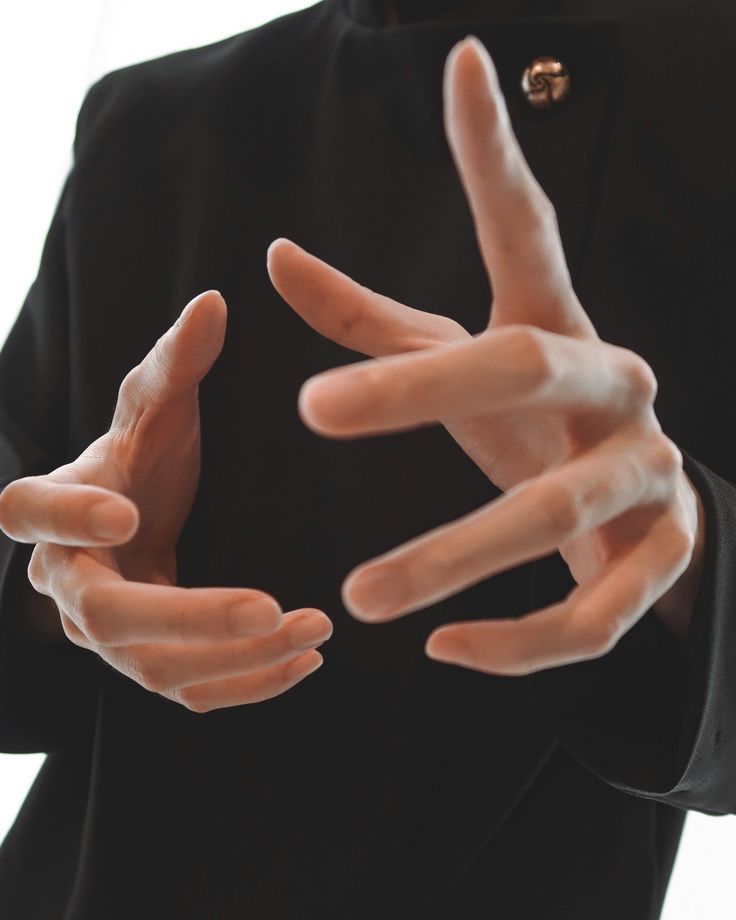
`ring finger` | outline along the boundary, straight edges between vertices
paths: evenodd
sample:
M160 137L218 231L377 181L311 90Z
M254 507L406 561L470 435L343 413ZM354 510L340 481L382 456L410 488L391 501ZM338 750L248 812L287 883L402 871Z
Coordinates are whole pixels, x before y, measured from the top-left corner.
M226 679L261 670L286 661L306 650L326 641L332 633L332 623L325 614L316 609L306 608L292 611L283 615L282 624L277 631L263 636L223 643L183 645L155 644L121 647L100 647L96 652L117 670L154 692L168 691L207 681Z
M475 512L421 536L352 571L342 588L345 604L357 618L369 621L386 620L428 606L492 575L549 554L574 537L620 515L633 506L649 504L664 509L668 503L670 478L677 454L657 438L645 451L636 437L622 431L551 472L528 479Z
M516 618L452 624L436 629L427 640L426 651L432 658L490 673L520 676L544 669L598 657L609 652L625 632L631 628L677 579L686 567L690 550L685 531L671 515L662 515L635 545L592 580L573 589L563 601Z

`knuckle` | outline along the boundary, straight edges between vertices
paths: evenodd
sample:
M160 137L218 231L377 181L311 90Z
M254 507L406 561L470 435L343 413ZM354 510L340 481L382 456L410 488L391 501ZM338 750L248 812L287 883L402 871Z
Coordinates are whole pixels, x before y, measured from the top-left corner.
M127 406L136 406L141 402L142 396L141 365L139 364L130 370L123 379L118 390L118 403Z
M104 614L105 604L105 592L104 587L97 585L83 587L79 592L76 599L76 612L78 621L86 634L92 641L100 645L104 645L110 640L109 631L106 626Z
M691 530L684 526L677 524L672 529L667 540L669 548L675 560L681 562L689 560L692 555L695 545L695 537Z
M683 469L683 456L676 444L668 437L662 433L658 433L654 439L651 450L651 462L656 472L664 477L672 478L678 475Z
M595 658L602 657L613 649L619 639L619 632L617 624L613 621L606 619L596 618L584 612L579 611L576 615L582 619L584 623L579 632L579 646L586 658Z
M627 362L625 375L630 391L637 401L648 404L654 402L658 389L658 382L653 370L646 360L631 350L625 349Z
M545 195L542 196L541 206L542 210L548 224L557 230L558 224L558 217L556 209L552 201Z
M581 497L570 487L560 482L545 483L543 495L541 501L542 512L546 524L553 535L566 536L575 533L580 529L584 522L585 512Z
M529 325L517 325L512 328L511 332L513 349L520 363L519 366L525 369L534 387L542 387L548 385L553 379L555 370L546 339L542 330Z
M90 646L84 640L84 636L74 622L67 616L60 611L60 619L63 631L67 639L75 645L86 649Z
M202 714L208 712L213 708L192 686L178 689L175 695L178 702L191 712Z
M43 593L46 588L47 582L47 574L43 556L42 544L37 543L31 555L27 569L27 577L32 587L39 593Z
M89 623L90 619L94 619L94 589L88 586L84 586L79 591L75 600L75 611L79 621L85 629Z
M151 692L159 693L168 689L170 683L164 669L161 664L151 657L147 657L139 654L131 663L132 669L134 673L135 679L143 688Z

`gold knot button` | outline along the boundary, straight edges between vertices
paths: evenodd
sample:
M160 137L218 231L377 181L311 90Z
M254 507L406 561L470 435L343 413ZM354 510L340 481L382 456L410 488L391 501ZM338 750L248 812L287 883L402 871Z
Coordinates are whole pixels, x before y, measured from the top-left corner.
M556 58L548 56L542 56L534 59L525 69L522 77L521 86L527 100L531 106L537 109L550 109L562 103L570 93L570 77L566 67Z

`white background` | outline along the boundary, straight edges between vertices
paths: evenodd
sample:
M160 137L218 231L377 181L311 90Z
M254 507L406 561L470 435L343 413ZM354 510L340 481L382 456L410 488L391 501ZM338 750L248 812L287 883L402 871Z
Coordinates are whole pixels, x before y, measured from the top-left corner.
M37 269L41 247L70 159L75 118L84 93L92 81L113 68L176 50L206 44L309 4L295 0L210 0L205 4L182 0L175 4L164 0L63 0L24 0L24 4L14 4L12 23L5 17L0 65L0 108L3 132L0 147L0 239L2 295L0 302L0 342L4 340ZM663 916L664 920L691 920L697 914L709 920L732 920L736 913L736 896L731 879L736 858L736 817L716 818L690 813ZM40 765L44 755L0 755L0 840L4 837Z

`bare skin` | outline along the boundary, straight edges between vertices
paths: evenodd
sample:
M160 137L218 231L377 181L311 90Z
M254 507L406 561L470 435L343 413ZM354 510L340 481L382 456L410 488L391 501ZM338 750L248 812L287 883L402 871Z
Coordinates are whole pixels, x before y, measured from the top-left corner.
M367 622L383 622L416 611L496 573L560 550L578 585L563 601L520 617L448 624L432 632L424 649L430 657L488 673L516 675L605 655L651 606L678 639L686 636L704 560L704 513L701 498L683 470L681 451L663 432L652 408L658 385L651 367L636 352L601 341L573 290L552 205L533 176L514 135L493 63L478 40L471 37L457 44L447 59L444 89L446 131L475 222L478 242L494 291L488 328L474 337L451 318L417 310L369 290L287 240L276 240L268 250L268 268L275 287L295 311L319 333L372 359L319 374L304 383L298 403L303 421L314 431L334 439L395 432L440 422L504 494L470 515L440 527L357 567L343 583L343 600L353 616Z
M658 382L644 358L600 339L572 289L552 207L530 172L513 134L492 63L477 41L465 40L448 57L445 84L447 133L475 220L480 248L496 292L487 331L474 337L453 320L396 303L363 287L288 241L276 241L269 250L268 268L276 288L313 329L373 359L321 374L306 383L299 398L302 418L315 431L334 438L390 432L439 421L505 494L491 504L357 567L342 587L346 606L360 620L379 622L412 612L505 569L559 549L578 585L564 601L518 618L448 624L431 633L425 649L432 658L492 673L517 674L606 654L651 605L676 636L685 638L703 565L704 517L701 499L682 469L681 452L663 433L652 408ZM25 593L29 621L48 636L57 617L66 639L91 650L147 688L199 712L274 697L314 670L323 660L313 647L300 654L297 644L318 645L330 635L331 623L321 611L301 609L282 614L275 599L250 589L177 588L174 547L193 500L199 475L198 384L222 349L227 307L218 293L201 294L122 383L111 429L73 462L44 476L19 478L0 493L0 529L16 540L34 545L27 576L40 597ZM234 638L233 603L242 601L241 638ZM302 625L312 637L295 637Z
M47 474L16 479L0 493L0 527L11 539L34 545L27 571L29 586L18 592L31 633L51 641L70 641L101 656L108 664L145 688L197 712L261 701L284 693L323 663L317 648L332 634L332 624L323 612L306 607L283 613L276 599L254 588L177 587L175 545L193 502L200 474L200 433L198 385L220 353L224 340L227 310L221 294L210 290L193 299L176 322L122 381L110 429L73 461Z

